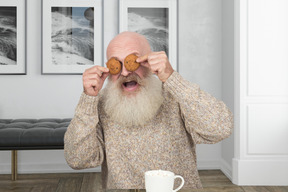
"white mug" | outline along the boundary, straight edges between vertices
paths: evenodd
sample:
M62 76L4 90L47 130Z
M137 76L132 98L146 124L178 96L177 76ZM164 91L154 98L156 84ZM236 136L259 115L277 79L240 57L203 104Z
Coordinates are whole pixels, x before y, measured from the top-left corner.
M176 192L180 190L183 187L184 183L184 179L182 176L176 175L173 172L160 170L153 170L145 172L145 184L146 192ZM180 178L182 181L180 186L176 189L175 190L173 189L174 185L174 181L176 178Z

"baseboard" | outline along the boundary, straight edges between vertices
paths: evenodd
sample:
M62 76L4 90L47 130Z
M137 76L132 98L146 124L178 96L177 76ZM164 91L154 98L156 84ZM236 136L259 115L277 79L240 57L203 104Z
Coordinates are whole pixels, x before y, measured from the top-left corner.
M220 169L229 179L231 181L233 180L232 173L232 168L231 164L230 166L228 162L223 159L222 158L220 165L221 163L220 167L221 165Z
M288 186L288 159L270 159L262 160L264 159L258 160L260 159L247 160L233 159L233 183L237 185L253 185L260 186L258 185L265 186Z
M220 169L220 161L218 160L198 160L197 163L197 169L200 170L207 170Z

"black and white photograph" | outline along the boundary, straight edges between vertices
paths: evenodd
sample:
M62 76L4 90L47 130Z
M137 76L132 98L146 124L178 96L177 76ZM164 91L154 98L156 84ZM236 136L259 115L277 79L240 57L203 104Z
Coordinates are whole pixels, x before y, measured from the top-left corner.
M84 1L78 0L71 1L61 0L43 0L42 5L42 74L82 74L86 69L91 67L94 65L102 65L102 0L88 0Z
M0 1L0 74L3 75L15 75L13 74L26 75L26 0L20 0L22 1L14 0L8 1Z
M17 63L17 21L16 23L17 15L17 8L15 7L6 7L0 6L0 65L16 65Z
M52 7L51 11L52 21L52 26L51 37L52 45L51 49L52 53L52 63L55 65L93 65L94 59L94 12L93 8L87 7Z
M178 44L178 36L177 31L178 19L177 0L156 0L152 1L144 0L119 0L119 33L125 31L131 31L136 32L145 36L149 42L153 52L164 51L167 55L171 63L172 67L176 70L178 70L178 54L177 50Z
M131 31L139 33L145 36L149 42L153 51L165 51L168 56L169 52L169 9L167 8L128 8L128 30Z

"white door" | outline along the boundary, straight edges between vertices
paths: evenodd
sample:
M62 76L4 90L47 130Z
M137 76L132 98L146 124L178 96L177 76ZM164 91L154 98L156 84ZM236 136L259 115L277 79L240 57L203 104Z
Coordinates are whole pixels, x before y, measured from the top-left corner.
M236 0L235 3L235 54L235 71L236 93L237 97L235 105L237 119L235 123L235 157L233 161L233 182L240 185L288 185L288 0Z

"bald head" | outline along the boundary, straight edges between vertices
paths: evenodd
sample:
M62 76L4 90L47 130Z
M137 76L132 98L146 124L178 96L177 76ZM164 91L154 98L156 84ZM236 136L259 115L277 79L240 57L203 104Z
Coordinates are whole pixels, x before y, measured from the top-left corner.
M146 38L142 35L135 32L130 32L126 31L119 34L115 37L112 39L107 48L107 60L112 57L114 57L117 55L121 55L125 58L128 54L135 53L140 55L138 56L141 56L147 54L151 52L151 49L149 43Z

